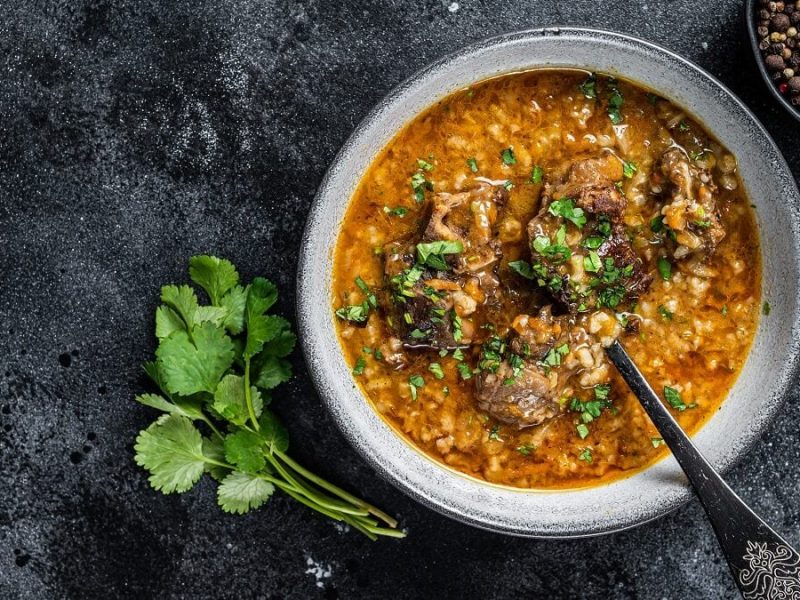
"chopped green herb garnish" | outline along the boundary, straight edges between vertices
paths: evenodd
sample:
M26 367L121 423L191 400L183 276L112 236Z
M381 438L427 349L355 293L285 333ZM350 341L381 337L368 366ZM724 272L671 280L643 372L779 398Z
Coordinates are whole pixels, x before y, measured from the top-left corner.
M358 376L362 375L366 366L366 361L363 357L359 357L356 362L353 368L352 373L353 375Z
M580 229L586 224L587 220L583 209L576 207L572 198L565 197L560 199L553 201L548 208L548 212L555 216L559 216L571 222Z
M657 309L662 318L669 321L673 319L674 313L669 310L664 306L663 305L659 305Z
M464 248L461 241L445 240L439 240L431 242L418 243L416 247L417 253L417 261L420 265L424 265L440 271L445 271L450 269L444 257L446 255L462 253Z
M536 450L536 445L529 443L524 443L516 448L517 452L524 456L529 456L532 452Z
M376 348L374 352L374 358L379 361L382 361L384 357L383 353L379 350L381 349Z
M586 424L582 423L579 423L576 427L577 432L579 436L581 439L585 439L590 434L589 429Z
M417 158L417 164L419 168L425 171L429 172L433 170L433 164L423 159L419 158L418 160Z
M596 99L597 95L596 90L596 75L592 73L578 86L586 99Z
M506 180L503 184L503 186L506 190L510 191L514 186L513 182L509 179L510 180Z
M462 320L460 316L456 313L455 309L451 309L449 313L450 318L452 327L452 334L454 341L459 342L463 339ZM454 355L455 358L455 352Z
M504 165L509 166L516 164L516 158L513 151L513 147L509 147L501 150L501 158Z
M599 272L602 267L601 259L595 250L591 250L588 255L583 258L583 262L584 270L588 272L595 273Z
M417 170L411 177L411 185L414 195L415 202L419 204L423 202L425 198L425 191L433 191L433 184L425 178L424 170Z
M434 375L436 379L444 379L444 374L443 369L439 363L434 362L429 365L428 370Z
M633 162L623 161L623 176L628 179L632 178L635 173L636 173L638 169L637 165Z
M660 233L664 228L664 215L659 215L655 217L650 221L650 229L655 233Z
M416 402L418 394L418 389L424 387L425 382L421 375L416 374L411 376L410 376L408 381L412 400Z
M503 441L500 437L500 425L494 425L491 429L489 435L489 440L498 441Z
M476 159L473 157L466 160L467 164L471 171L474 173L478 172L478 165Z
M376 295L372 292L370 288L359 275L355 279L356 284L366 296L368 302L373 308L377 308L377 299Z
M671 386L664 386L664 397L671 407L681 412L693 406L687 406L684 402L679 391Z
M688 124L685 120L681 120L679 124L679 130L684 132L689 130L690 128Z
M652 438L651 439L651 443L653 447L653 448L657 448L662 445L664 445L664 441L662 438L658 437L654 437Z
M659 257L657 262L657 266L659 273L661 277L664 281L668 281L671 279L672 271L672 266L669 260L664 257Z
M473 374L472 370L468 364L464 362L457 362L457 368L462 379L467 380L471 378Z
M593 457L591 449L587 447L581 452L578 458L580 460L586 462L590 464L593 462Z
M396 216L402 218L408 213L408 209L403 207L399 207L391 208L385 205L383 208L384 213L391 216Z
M550 367L556 367L561 365L562 358L569 354L569 345L565 343L559 346L551 348L547 353L542 360L542 364L549 368Z
M762 312L764 316L769 316L771 311L771 307L769 303L769 302L764 301L762 308Z
M538 165L535 165L532 170L530 178L530 183L536 184L540 184L542 182L544 173L542 167Z
M617 87L615 81L609 79L609 88L611 93L608 102L608 115L612 123L616 125L622 123L624 119L621 112L621 108L624 102L624 99L621 93Z
M721 309L721 312L722 316L727 316L728 312L728 305L726 304L724 304Z
M368 301L365 300L362 304L343 307L335 311L337 317L343 320L358 323L362 323L366 322L369 316L370 309L369 306Z

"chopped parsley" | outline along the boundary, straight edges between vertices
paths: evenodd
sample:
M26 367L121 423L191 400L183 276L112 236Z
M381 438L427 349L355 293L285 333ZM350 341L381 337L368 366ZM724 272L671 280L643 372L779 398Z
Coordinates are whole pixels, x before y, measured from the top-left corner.
M478 165L476 159L473 157L469 158L468 158L466 162L471 171L474 173L478 172Z
M381 361L384 359L384 355L377 347L374 351L374 356L375 360Z
M669 321L673 319L674 313L669 310L663 305L659 305L657 309L659 313L663 319Z
M762 308L762 312L764 316L769 316L771 311L771 307L769 303L770 302L765 301L763 304Z
M655 217L650 221L650 229L655 233L659 233L663 231L664 227L664 215L659 215Z
M554 347L549 350L542 360L542 364L547 368L561 366L562 358L569 354L569 345L565 343L557 347Z
M592 450L586 446L580 454L578 458L580 460L586 462L590 464L593 462Z
M664 257L659 257L657 261L657 268L661 277L664 281L668 281L671 279L672 271L672 265L669 260Z
M597 304L600 307L605 307L613 309L617 307L624 297L626 293L626 288L621 285L605 288L598 293Z
M355 376L359 376L362 375L366 366L366 361L363 357L359 357L356 362L352 370L352 374Z
M509 268L516 273L525 278L531 280L536 279L532 268L530 264L523 260L516 260L508 263Z
M467 380L471 378L473 374L472 370L468 364L464 362L457 362L457 369L460 375L463 380Z
M503 441L500 437L500 425L494 425L491 429L488 436L489 440L498 441Z
M637 165L633 162L623 161L623 176L628 179L632 178L635 173L636 173L638 169Z
M697 404L686 405L683 400L679 391L671 386L664 386L664 397L671 407L681 412L682 412L688 408L695 408Z
M514 186L513 182L509 179L510 180L506 180L503 184L503 186L506 190L510 191Z
M679 124L679 130L684 132L689 130L690 128L688 124L685 120L681 120Z
M652 438L651 439L651 443L653 447L653 448L657 448L665 443L663 439L659 437L654 437Z
M517 161L513 151L513 147L509 147L502 150L500 154L503 164L507 166L513 166Z
M412 400L417 401L418 389L424 387L425 383L423 377L417 374L413 374L415 375L410 376L408 381Z
M537 449L536 445L531 443L524 443L516 448L517 452L524 456L528 456Z
M414 198L417 203L422 203L425 198L425 191L433 191L433 184L426 179L424 170L420 168L411 177L411 186L414 193Z
M451 309L449 313L450 318L452 327L452 334L454 341L459 342L463 339L462 322L461 317L456 313L455 309ZM461 352L457 348L456 352ZM456 355L454 351L454 358Z
M595 273L599 272L602 267L602 263L600 258L596 251L591 250L588 255L583 258L583 262L584 270L588 272Z
M425 171L429 172L433 170L433 164L423 159L419 158L417 160L417 164L419 168Z
M552 263L559 264L565 262L571 257L571 251L569 247L565 245L566 237L566 228L563 224L556 233L555 242L554 244L549 237L545 235L536 237L532 243L532 248L541 255L551 260Z
M727 316L728 312L728 305L726 304L724 304L721 309L721 312L722 316Z
M624 119L621 112L621 108L624 102L624 99L616 84L616 80L610 78L608 82L610 93L607 112L610 120L615 125L622 123Z
M592 72L579 86L580 90L586 99L596 99L597 95L596 88L596 75Z
M350 305L339 309L335 311L335 315L339 318L343 320L358 323L365 323L368 319L370 310L368 302L365 300L361 305Z
M588 427L583 423L579 423L576 427L577 432L579 436L581 439L585 439L589 434L590 433Z
M391 208L385 205L383 208L384 213L391 216L396 216L402 218L408 213L408 209L403 207L399 207Z
M457 254L463 252L464 248L462 242L449 240L438 240L438 241L418 243L416 247L418 264L430 267L437 270L444 271L448 270L449 266L445 260L444 256L450 254Z
M428 370L433 374L435 378L440 380L444 378L444 373L442 368L440 364L435 361L428 366Z
M544 173L542 167L538 165L535 165L532 170L530 177L530 183L536 184L540 184L542 182Z
M370 288L359 275L355 279L356 284L362 291L365 295L370 306L377 309L377 300L376 295L372 292Z
M548 208L548 212L555 216L559 216L571 222L580 229L586 224L587 219L582 208L575 207L573 198L564 197L560 199L553 201Z

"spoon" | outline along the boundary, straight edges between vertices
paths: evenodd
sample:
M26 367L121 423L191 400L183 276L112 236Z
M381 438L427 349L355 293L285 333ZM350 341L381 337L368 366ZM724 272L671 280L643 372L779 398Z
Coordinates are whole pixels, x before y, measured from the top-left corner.
M622 345L616 341L605 350L608 356L639 400L687 476L709 518L740 592L746 600L777 599L800 599L800 554L750 509L726 483L698 450L661 401Z

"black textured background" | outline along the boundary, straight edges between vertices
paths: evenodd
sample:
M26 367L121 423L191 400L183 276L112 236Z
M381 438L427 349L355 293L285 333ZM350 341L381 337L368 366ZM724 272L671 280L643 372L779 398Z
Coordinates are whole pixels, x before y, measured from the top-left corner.
M583 541L530 541L486 533L455 523L419 506L376 477L343 440L320 404L298 355L295 379L277 398L277 407L289 425L296 457L401 517L409 538L375 543L347 532L280 495L254 515L227 517L215 506L212 485L206 481L186 495L165 497L152 491L132 459L132 440L154 415L131 399L142 387L139 365L153 351L153 313L160 284L185 280L186 261L194 252L216 253L231 258L248 277L266 273L283 289L279 311L292 316L294 271L300 233L314 191L339 146L375 102L421 66L472 41L511 30L557 24L593 26L632 32L678 51L720 77L758 113L799 174L798 125L773 104L749 61L738 2L682 0L460 1L458 10L446 0L331 1L235 0L0 0L0 598L671 598L730 598L735 590L697 501L661 520L624 533ZM795 391L760 444L728 477L733 486L792 542L800 543L797 427L800 419Z

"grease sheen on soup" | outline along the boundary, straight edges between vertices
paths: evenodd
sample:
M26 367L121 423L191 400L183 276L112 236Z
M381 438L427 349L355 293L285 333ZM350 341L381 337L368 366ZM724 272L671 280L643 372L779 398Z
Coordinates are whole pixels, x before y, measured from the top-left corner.
M332 302L342 348L356 380L377 411L401 436L439 462L479 479L522 488L582 487L622 477L656 461L665 451L656 430L604 354L603 347L619 338L685 429L693 433L718 409L745 361L760 314L760 255L753 211L738 178L735 158L682 109L628 82L576 71L539 70L502 76L451 94L410 121L374 159L354 194L342 224L335 251Z

